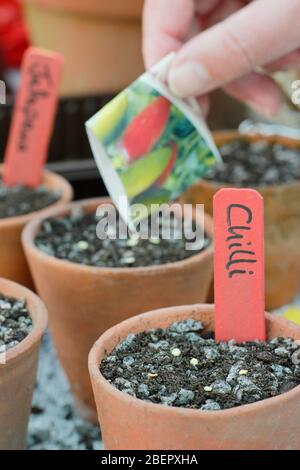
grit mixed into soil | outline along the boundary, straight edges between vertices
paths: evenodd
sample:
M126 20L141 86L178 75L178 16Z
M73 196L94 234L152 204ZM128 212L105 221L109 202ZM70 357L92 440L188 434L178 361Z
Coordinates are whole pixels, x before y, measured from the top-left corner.
M231 408L252 403L287 392L300 384L300 345L288 338L276 338L268 342L250 342L237 344L232 340L228 342L216 342L212 333L201 334L204 328L201 322L190 319L172 325L167 329L155 329L135 335L131 333L101 364L100 369L105 378L113 385L123 392L135 397L152 402L171 406L198 409L205 411Z
M43 186L33 189L19 185L10 187L6 186L0 179L0 219L24 215L36 211L43 209L53 204L59 200L60 196L59 192L50 191L45 187Z

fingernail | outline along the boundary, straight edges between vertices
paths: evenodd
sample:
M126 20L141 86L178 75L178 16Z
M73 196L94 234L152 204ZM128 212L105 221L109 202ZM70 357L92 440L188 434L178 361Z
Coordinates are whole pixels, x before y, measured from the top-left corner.
M186 62L179 65L171 67L169 75L169 85L171 92L175 95L179 97L183 97L196 96L205 93L211 85L212 79L207 70L203 66L198 63L192 62Z

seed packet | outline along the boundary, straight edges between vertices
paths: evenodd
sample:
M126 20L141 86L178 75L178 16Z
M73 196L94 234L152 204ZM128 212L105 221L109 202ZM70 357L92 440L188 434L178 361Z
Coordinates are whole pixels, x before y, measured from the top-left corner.
M174 55L169 55L151 71L143 74L86 122L86 127L91 147L98 167L108 191L127 225L132 225L132 207L137 204L142 204L149 208L153 205L166 203L177 198L188 188L203 177L209 169L220 160L220 156L202 116L196 100L181 100L172 95L164 81L168 67Z

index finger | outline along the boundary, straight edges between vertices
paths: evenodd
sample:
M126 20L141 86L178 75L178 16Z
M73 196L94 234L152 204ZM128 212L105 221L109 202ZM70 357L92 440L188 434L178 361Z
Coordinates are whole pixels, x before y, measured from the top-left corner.
M170 72L169 81L170 87L174 93L182 97L201 95L230 82L252 71L257 67L266 65L298 48L300 44L300 37L299 28L295 27L300 14L300 0L260 0L251 3L226 19L200 34L195 38L186 43L180 50L174 60ZM272 21L266 21L271 14Z
M194 0L146 0L143 15L143 52L146 68L151 67L169 53L178 50L182 45L187 35L194 16Z

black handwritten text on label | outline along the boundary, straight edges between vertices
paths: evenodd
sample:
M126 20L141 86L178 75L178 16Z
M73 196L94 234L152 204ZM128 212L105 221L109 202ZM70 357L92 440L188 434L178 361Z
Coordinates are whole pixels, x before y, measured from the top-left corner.
M239 204L230 204L227 208L227 217L228 235L226 239L228 250L228 261L226 265L226 269L228 272L229 279L239 275L254 275L253 269L257 261L255 249L252 242L248 240L251 239L251 234L253 218L253 214L251 209L245 205ZM245 221L243 225L235 225L233 221L234 219L234 214L238 215L240 220L243 213Z

